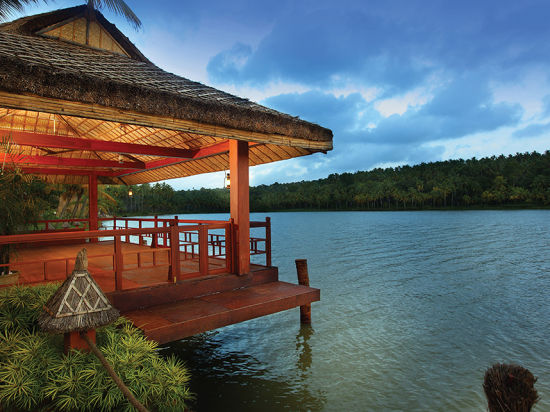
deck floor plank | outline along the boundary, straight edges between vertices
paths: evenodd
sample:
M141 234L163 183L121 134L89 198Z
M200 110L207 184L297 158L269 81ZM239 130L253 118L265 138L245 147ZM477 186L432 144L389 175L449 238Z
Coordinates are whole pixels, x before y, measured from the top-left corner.
M142 329L147 337L156 340L161 344L183 338L231 324L278 312L316 301L320 300L320 291L313 288L276 281L235 290L187 299L177 302L159 305L140 310L122 313L127 317L138 327ZM159 319L158 323L152 322L153 319Z

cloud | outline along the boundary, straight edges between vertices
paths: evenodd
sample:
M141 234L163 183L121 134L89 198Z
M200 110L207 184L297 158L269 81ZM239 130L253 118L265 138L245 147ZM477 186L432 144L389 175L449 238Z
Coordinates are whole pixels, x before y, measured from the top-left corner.
M517 130L513 133L513 137L521 138L536 137L540 136L544 134L550 133L550 122L548 123L538 123L532 124L521 129Z
M542 117L545 117L550 116L550 95L546 95L542 100L542 105L543 103L542 110Z
M475 133L492 131L501 127L516 125L520 120L523 110L520 105L507 103L495 103L486 82L482 79L465 77L455 81L438 92L431 101L417 109L410 109L402 115L395 114L379 122L376 128L370 130L368 137L369 142L388 143L386 142L409 144L413 142L422 143L439 140L457 138Z
M336 143L355 140L359 134L365 131L369 122L373 122L382 116L374 109L371 103L367 102L361 94L357 93L337 97L330 93L325 93L317 91L310 91L303 93L282 94L265 99L262 103L277 110L297 116L305 120L316 123L333 130L335 134L334 139Z

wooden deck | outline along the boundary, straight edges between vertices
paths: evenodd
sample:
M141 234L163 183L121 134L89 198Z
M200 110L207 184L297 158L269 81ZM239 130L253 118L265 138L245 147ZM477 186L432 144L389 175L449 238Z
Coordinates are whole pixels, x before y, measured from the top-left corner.
M320 291L313 288L276 281L261 284L182 300L170 303L157 305L142 309L123 312L136 326L143 330L148 338L164 343L180 339L210 330L289 309L315 301L320 300Z
M115 306L150 338L162 343L173 341L210 330L303 305L320 299L320 290L278 281L278 268L251 264L251 273L243 276L223 272L204 276L197 273L199 263L198 258L180 253L180 264L181 276L178 282L169 282L169 253L167 248L153 248L149 246L123 243L124 267L122 274L122 289L116 290L113 259L113 241L107 242L48 245L20 249L14 257L14 267L21 271L20 283L38 284L48 281L62 281L71 270L75 260L66 258L75 255L84 246L88 251L90 273ZM209 258L209 268L218 273L225 267L225 259ZM46 256L48 260L46 266L43 261Z

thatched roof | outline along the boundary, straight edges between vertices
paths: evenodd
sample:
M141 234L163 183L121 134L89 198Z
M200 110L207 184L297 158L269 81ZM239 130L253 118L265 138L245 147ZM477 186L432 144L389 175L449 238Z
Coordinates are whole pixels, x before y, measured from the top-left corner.
M119 312L110 303L97 284L87 271L86 249L82 249L78 255L73 272L47 302L38 320L41 330L57 333L63 333L88 330L111 323L119 317Z
M97 11L87 13L86 5L71 8L24 18L0 25L0 131L10 129L91 139L184 148L202 148L231 139L244 140L259 144L255 149L251 148L251 166L332 149L332 134L330 130L210 87L164 71L148 61L132 43ZM110 183L141 183L220 170L227 167L227 156L219 153L208 162L195 161L180 167L166 166L154 173L138 172L122 180L103 176L103 180ZM98 154L73 153L69 157L98 159ZM99 159L113 159L109 155L99 154ZM139 161L159 160L155 158L138 158Z

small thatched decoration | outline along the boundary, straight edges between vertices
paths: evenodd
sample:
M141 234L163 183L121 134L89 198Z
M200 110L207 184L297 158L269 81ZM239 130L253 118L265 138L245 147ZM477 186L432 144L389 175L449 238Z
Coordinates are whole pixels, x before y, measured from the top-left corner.
M539 399L537 391L534 387L536 379L530 371L518 365L502 364L495 364L486 371L483 386L488 402L488 408L490 412L529 412L534 405Z
M73 272L48 301L39 317L38 322L42 330L57 333L64 333L88 330L111 323L119 317L119 312L110 303L99 287L87 271L87 252L85 248L78 253Z

